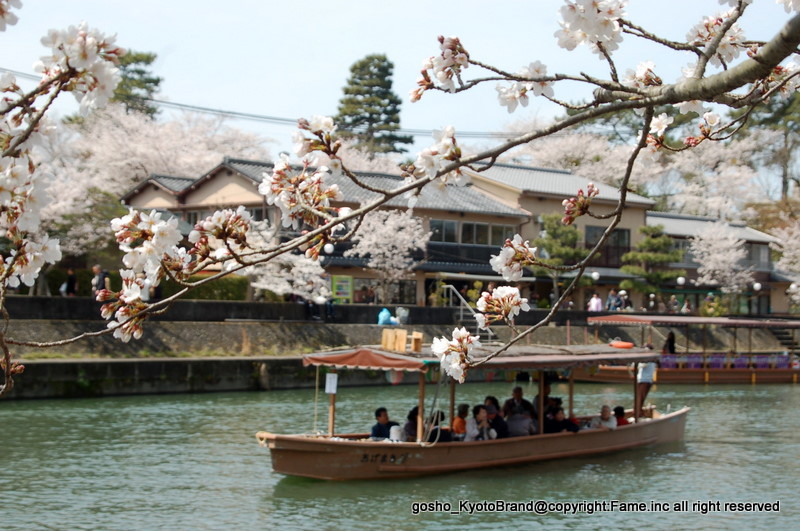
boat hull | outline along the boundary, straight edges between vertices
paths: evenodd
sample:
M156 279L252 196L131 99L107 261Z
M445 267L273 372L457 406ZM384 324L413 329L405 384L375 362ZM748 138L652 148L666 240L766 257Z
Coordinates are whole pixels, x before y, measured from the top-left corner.
M511 438L491 441L444 443L429 445L337 437L321 437L297 435L283 435L261 432L256 435L259 441L270 449L274 471L282 474L330 480L344 480L411 477L490 467L506 466L545 460L600 454L661 443L683 440L688 407L669 414L662 415L611 431L583 430L577 433L563 433Z
M675 384L729 384L798 383L800 373L797 369L709 368L658 368L656 376L656 383ZM583 368L573 369L573 379L577 382L616 383L633 382L633 372L626 367L600 365L595 371Z

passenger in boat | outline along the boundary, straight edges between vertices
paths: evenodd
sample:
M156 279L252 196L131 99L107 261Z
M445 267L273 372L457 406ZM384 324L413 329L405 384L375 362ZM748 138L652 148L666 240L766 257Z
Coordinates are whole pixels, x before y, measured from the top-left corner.
M472 408L473 417L467 420L465 442L496 439L497 435L496 430L492 429L489 423L486 406L478 404Z
M534 418L534 409L532 404L523 398L523 391L521 387L517 386L512 391L512 398L508 399L505 403L502 411L507 423L510 437L531 435L536 433L536 428Z
M445 430L441 428L441 423L443 423L446 417L442 411L435 411L431 418L431 429L430 429L427 441L432 443L439 442L453 442L452 436L449 430Z
M487 406L493 405L496 409L496 410L500 411L501 407L500 408L499 400L494 396L489 395L485 397L484 402L484 406L489 407Z
M490 425L496 432L498 439L509 438L509 429L506 422L499 413L499 410L493 405L486 406L487 415Z
M396 422L390 421L387 409L384 407L380 407L375 410L375 416L377 423L372 427L371 434L371 438L378 440L389 438L391 427L400 425Z
M415 405L409 412L407 416L407 421L404 426L403 430L405 434L405 440L413 442L416 441L417 429L417 420L419 408Z
M466 429L467 417L470 409L468 404L464 403L459 405L457 410L457 414L452 423L452 434L453 440L462 441L466 435Z
M559 407L552 412L552 417L545 419L544 428L544 433L579 432L579 426L566 417L563 408Z
M512 397L505 402L502 409L503 416L507 419L514 414L526 414L532 418L534 414L534 408L531 402L523 398L523 391L522 387L518 386L512 390Z
M607 405L603 405L600 412L600 416L597 417L593 417L589 425L589 429L612 430L616 429L617 425L616 418L611 413L611 408Z
M620 406L616 406L613 410L614 415L617 423L617 427L618 427L630 424L630 423L625 416L625 411L624 407Z

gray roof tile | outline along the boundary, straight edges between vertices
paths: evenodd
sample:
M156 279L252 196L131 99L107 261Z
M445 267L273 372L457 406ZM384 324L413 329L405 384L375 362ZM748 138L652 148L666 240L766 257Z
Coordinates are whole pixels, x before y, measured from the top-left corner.
M528 213L490 198L478 190L470 186L460 186L449 185L442 187L433 183L423 188L415 207L417 209L440 210L491 215L499 215L519 217L527 217ZM338 184L347 203L359 204L377 199L378 194L360 187L344 176L331 176L328 182ZM273 164L269 162L238 159L226 159L225 164L256 182L261 182L263 173L272 171ZM392 190L402 186L403 178L398 175L362 172L356 173L368 185L377 189ZM407 206L408 200L400 196L389 201L386 205L399 208Z
M563 198L573 197L579 189L586 190L588 184L593 181L588 178L574 175L567 171L496 163L492 167L480 172L479 175L491 180L513 187L523 192L536 193ZM594 182L599 191L598 199L617 201L619 197L619 191L610 185ZM652 206L655 202L643 196L630 192L626 195L628 204L637 204Z
M647 212L647 225L652 226L663 225L665 234L675 237L693 237L708 224L719 221L713 218L686 215L674 213L656 212ZM741 223L729 223L726 224L734 230L737 238L747 242L758 243L769 243L778 240L770 235L749 227Z

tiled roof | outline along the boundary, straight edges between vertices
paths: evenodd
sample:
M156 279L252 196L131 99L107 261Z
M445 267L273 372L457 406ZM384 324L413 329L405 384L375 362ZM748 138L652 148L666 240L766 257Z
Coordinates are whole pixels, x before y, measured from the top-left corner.
M647 226L663 225L664 229L664 233L670 236L677 237L694 237L708 224L717 222L718 220L712 218L671 213L657 212L647 212ZM725 223L734 230L737 238L746 242L759 243L770 243L778 240L772 236L752 228L740 223Z
M490 168L477 174L486 178L517 189L523 192L536 193L563 198L571 197L575 195L578 189L586 190L588 183L593 182L590 178L574 175L567 171L496 163ZM599 191L598 199L617 201L619 197L619 191L611 186L596 182L595 185ZM628 204L655 205L654 201L640 195L630 192L626 195Z
M470 185L461 187L452 185L442 186L432 183L422 189L415 208L471 213L520 217L527 217L528 213L490 198ZM359 204L379 198L378 194L360 187L344 176L330 176L328 182L337 184L347 202ZM263 173L272 171L273 163L238 159L226 159L225 164L256 182L261 182ZM357 173L364 183L376 189L391 190L402 186L403 178L398 175L358 172ZM399 196L386 203L387 206L404 207L409 203L407 199Z
M191 185L196 179L192 178L171 176L167 175L152 174L149 180L154 181L171 191L175 193L179 193Z

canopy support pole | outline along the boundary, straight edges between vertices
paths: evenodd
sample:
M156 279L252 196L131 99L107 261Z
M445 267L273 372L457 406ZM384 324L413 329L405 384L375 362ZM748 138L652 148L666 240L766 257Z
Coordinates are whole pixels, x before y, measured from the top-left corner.
M639 362L634 363L634 379L633 377L634 384L634 417L636 423L638 420L641 415L641 409L639 391L638 380L638 376Z
M538 434L544 434L544 402L545 378L545 374L544 370L539 370L539 377L538 384L539 388L538 399L538 420L537 418L538 426Z
M421 442L423 434L424 409L425 391L425 373L420 371L418 382L418 406L417 427L416 442Z
M335 414L336 394L332 392L329 396L329 404L328 427L329 436L333 436L335 428ZM334 369L331 373L337 373Z
M569 380L568 379L569 385L569 398L568 402L569 416L570 419L574 417L574 378L573 371L574 370L570 369Z
M452 431L453 424L455 416L455 400L456 380L450 377L449 416L449 425Z

